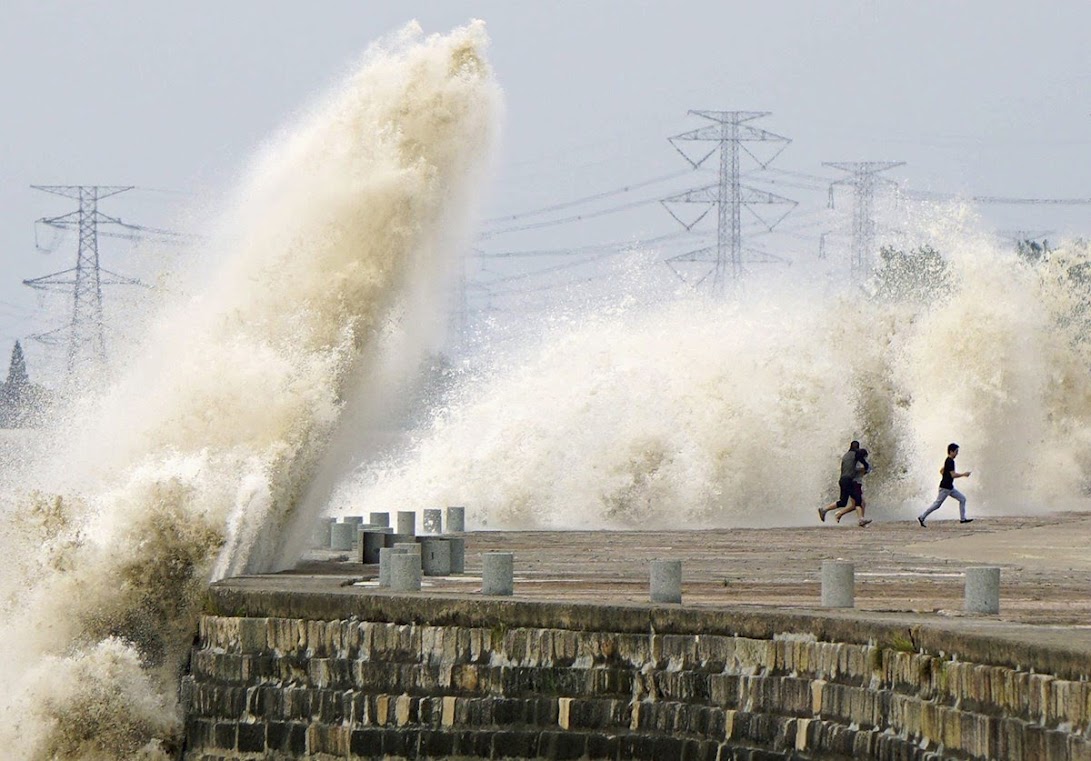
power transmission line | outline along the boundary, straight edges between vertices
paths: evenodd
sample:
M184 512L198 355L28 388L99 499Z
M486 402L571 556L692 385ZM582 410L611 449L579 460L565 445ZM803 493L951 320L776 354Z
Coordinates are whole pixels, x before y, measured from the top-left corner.
M72 293L72 311L70 321L61 327L30 337L46 344L56 344L67 341L66 381L72 390L85 368L92 370L92 375L105 369L106 355L102 287L106 285L143 285L139 280L107 270L100 265L98 245L99 226L114 225L130 231L151 229L125 223L117 218L107 216L98 211L98 201L131 190L134 186L30 186L35 189L77 201L78 209L60 216L41 218L36 222L57 229L76 229L78 234L76 265L68 269L24 281L24 285L43 291L67 291Z
M718 212L716 245L667 259L668 266L682 279L687 280L673 264L679 262L713 262L713 269L698 280L697 284L703 283L711 274L711 291L714 296L723 296L726 281L736 282L743 273L743 242L741 217L744 207L771 230L797 205L796 201L765 191L742 185L740 171L741 152L745 152L763 168L783 151L791 139L746 124L753 120L766 116L768 112L728 111L689 111L690 114L709 120L713 124L670 137L669 142L695 169L719 150L719 180L717 184L691 190L661 200L662 206L683 226L690 230L716 207ZM688 224L676 214L669 204L705 204L705 210ZM789 205L788 211L771 223L755 211L755 205ZM716 144L699 159L692 158L678 145L685 142L711 142ZM745 146L749 142L773 143L781 146L768 158L763 160Z
M660 198L650 198L626 203L600 210L556 219L486 231L480 235L480 239L487 239L504 234L532 230L578 222L622 212L659 202Z
M491 252L486 252L476 248L471 257L479 259L497 259L566 256L573 256L607 250L624 251L643 248L658 243L684 237L699 237L699 233L684 230L648 238L640 239L634 238L597 244L592 244L583 246L548 249L534 249Z
M924 199L953 200L963 199L970 202L997 205L1039 205L1070 206L1091 205L1091 198L1043 198L1021 197L991 196L964 196L954 193L919 190L906 190L901 193L907 197Z
M824 188L826 183L831 182L833 178L802 172L790 170L786 170L778 167L765 167L765 171L777 174L796 177L813 181L817 183L822 183Z
M1036 198L1020 198L989 196L974 196L969 200L979 203L1009 205L1091 205L1091 198L1046 199Z
M684 170L634 183L617 188L564 202L558 203L527 211L509 215L503 215L484 220L484 224L490 224L505 223L562 210L581 205L674 179L690 174L692 170Z
M846 186L852 188L854 197L852 217L852 239L850 261L850 276L857 280L862 280L870 274L876 228L873 213L874 196L877 184L896 185L893 181L876 176L881 172L904 165L904 162L884 162L866 161L864 162L826 162L822 165L850 173L850 176L831 182L829 188L829 205L833 208L835 186ZM820 252L820 258L824 258L824 252Z

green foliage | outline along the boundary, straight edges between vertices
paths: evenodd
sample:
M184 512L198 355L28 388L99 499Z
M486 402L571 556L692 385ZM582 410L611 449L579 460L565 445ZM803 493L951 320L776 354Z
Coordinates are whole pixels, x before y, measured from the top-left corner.
M890 649L898 652L913 653L918 651L911 632L905 635L895 634L891 638L889 644Z
M1036 259L1032 258L1034 249L1027 248L1031 255L1024 254L1024 248L1020 247L1020 254L1031 266L1041 280L1044 292L1048 297L1045 304L1058 328L1069 336L1074 344L1084 344L1091 340L1091 248L1086 240L1077 240L1058 249L1045 247L1041 256Z
M1040 242L1028 238L1017 241L1017 252L1019 256L1028 262L1034 264L1048 256L1052 250L1047 239L1044 239Z
M928 244L906 252L887 245L880 249L878 266L874 269L869 288L874 298L887 301L920 301L949 285L948 267L941 254Z
M884 649L881 647L871 647L869 650L869 666L872 671L879 672L883 671L883 657Z
M45 420L52 401L52 395L48 389L30 381L21 344L17 341L14 345L6 381L0 381L0 428L24 428L41 426Z

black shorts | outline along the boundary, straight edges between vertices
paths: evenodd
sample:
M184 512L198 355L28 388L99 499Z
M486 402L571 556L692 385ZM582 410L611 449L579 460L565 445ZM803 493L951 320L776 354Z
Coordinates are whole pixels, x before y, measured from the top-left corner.
M864 499L862 489L862 483L854 481L852 485L851 495L857 506L864 506Z
M854 487L860 486L855 483L853 479L849 477L841 477L839 481L840 496L836 504L838 508L847 506L849 499L854 496Z

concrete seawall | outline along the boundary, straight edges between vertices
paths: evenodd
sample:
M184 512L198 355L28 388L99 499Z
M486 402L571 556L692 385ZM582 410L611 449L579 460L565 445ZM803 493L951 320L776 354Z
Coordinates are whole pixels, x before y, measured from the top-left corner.
M691 607L485 599L465 594L390 595L348 586L318 591L228 582L213 587L182 691L187 713L187 759L540 758L643 759L1000 759L1091 761L1091 642L1086 631L1070 634L1017 623L856 611L814 612L768 607Z

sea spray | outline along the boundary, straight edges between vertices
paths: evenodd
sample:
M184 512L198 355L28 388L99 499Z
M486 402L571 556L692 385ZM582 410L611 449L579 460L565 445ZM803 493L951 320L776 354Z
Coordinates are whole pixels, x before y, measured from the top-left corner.
M4 683L5 726L0 731L5 748L18 758L103 759L167 757L178 749L177 678L196 620L201 592L210 577L290 564L291 526L308 523L295 513L336 429L349 386L385 363L379 351L414 354L398 337L416 333L392 325L393 320L418 321L452 268L466 214L494 132L499 95L483 57L484 25L475 22L446 36L423 37L415 25L369 50L361 67L340 89L264 150L212 244L225 261L211 284L168 310L152 331L142 356L115 385L95 421L72 423L73 447L61 457L65 494L28 497L10 517L10 546L19 556L5 568Z
M1055 509L1083 504L1091 474L1091 369L1089 303L1091 252L1076 242L1035 264L995 247L957 210L937 210L915 229L921 246L941 250L936 273L921 268L922 254L901 283L897 272L879 271L875 282L829 290L810 277L779 276L774 284L744 289L726 304L690 297L649 307L595 314L548 333L519 359L465 378L404 455L362 464L335 499L342 504L468 504L481 526L559 528L790 525L815 521L815 508L835 496L838 457L852 437L864 440L876 469L865 485L871 511L880 519L911 519L933 496L947 442L957 439L964 449L960 464L975 471L968 488L974 514Z
M791 315L777 307L738 303L714 304L690 298L651 311L616 312L560 330L520 364L460 389L407 459L368 467L342 495L354 504L468 504L492 526L565 528L716 524L730 505L731 522L759 522L808 497L807 488L830 469L825 462L798 457L800 452L824 448L833 451L852 435L852 385L822 341L830 326L806 313ZM787 478L786 463L792 463L798 472Z

